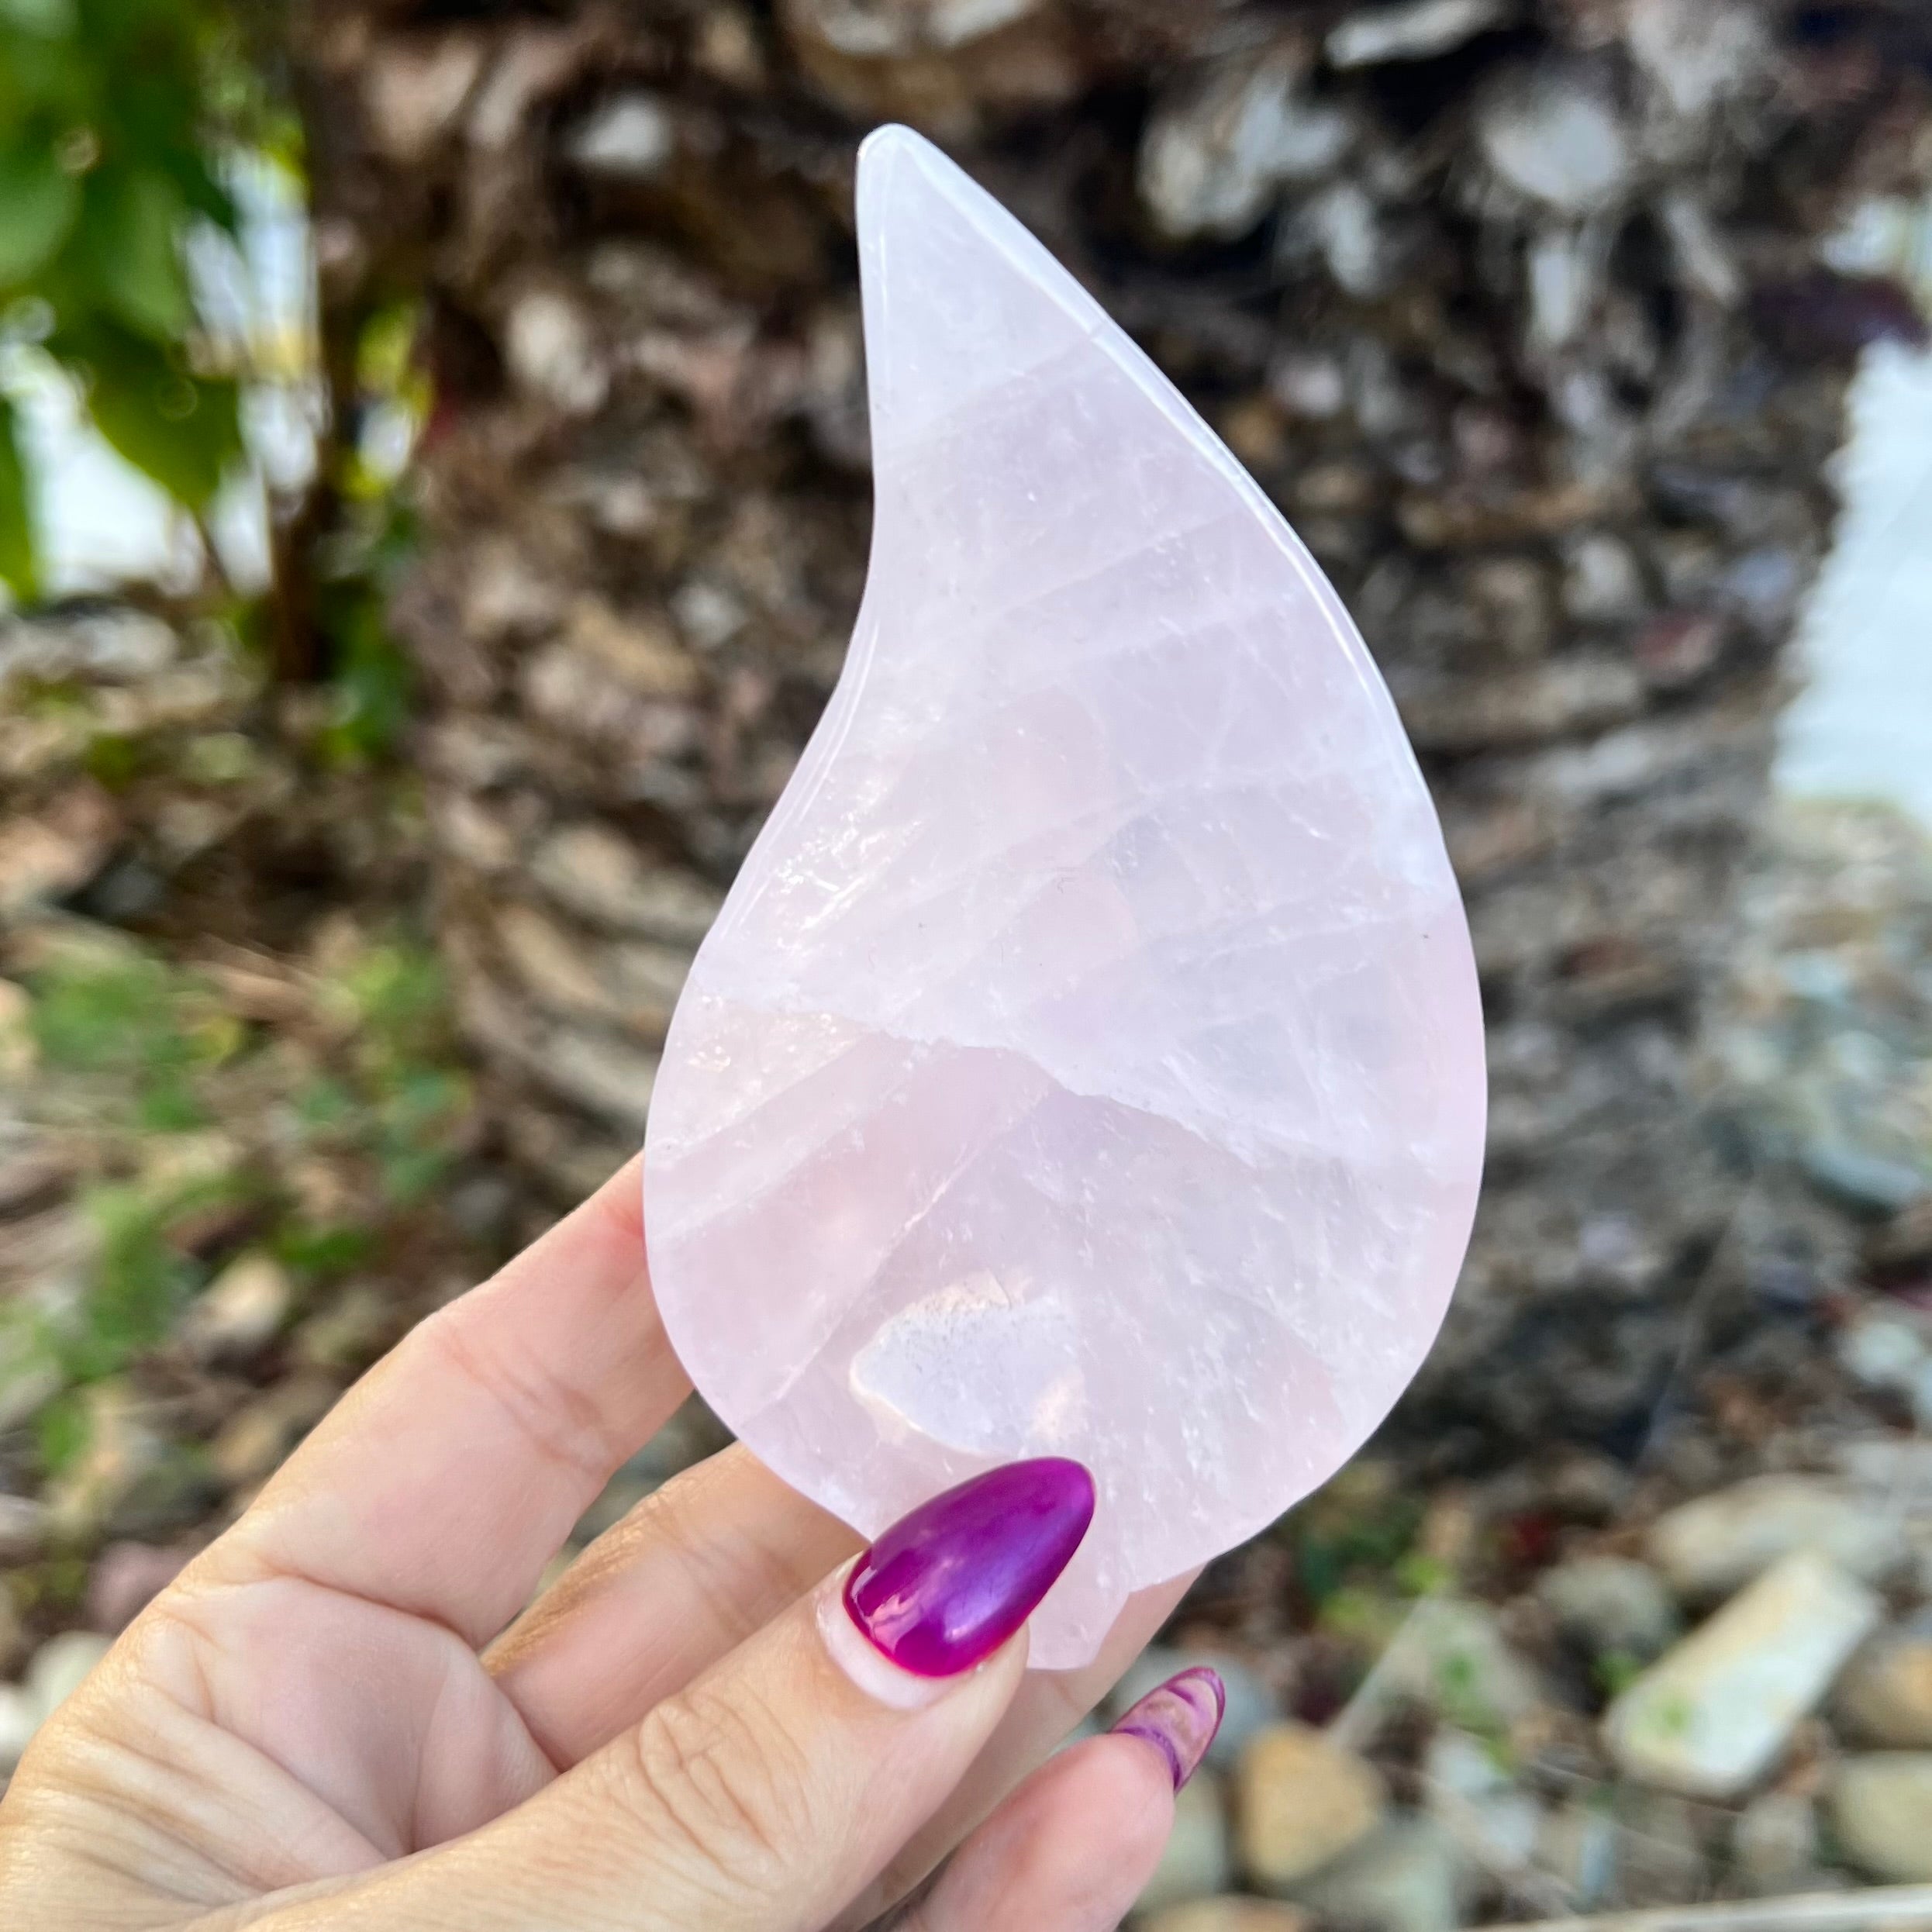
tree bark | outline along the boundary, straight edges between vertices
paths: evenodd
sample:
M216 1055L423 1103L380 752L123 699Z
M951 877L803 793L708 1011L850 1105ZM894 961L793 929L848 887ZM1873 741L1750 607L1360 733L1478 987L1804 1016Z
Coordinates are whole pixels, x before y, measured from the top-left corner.
M780 0L778 5L451 8L416 0L336 0L304 22L322 260L339 305L360 281L427 285L440 404L421 461L430 541L395 619L427 674L421 753L440 864L440 920L465 1016L521 1155L573 1192L635 1145L681 970L830 689L862 583L868 514L862 375L849 207L857 137L888 116L922 126L1035 227L1176 379L1286 511L1361 621L1431 778L1470 908L1489 1010L1493 1088L1488 1187L1464 1286L1426 1385L1509 1431L1627 1425L1668 1372L1683 1302L1723 1229L1731 1185L1699 1122L1686 1070L1701 992L1724 963L1796 615L1828 543L1847 375L1861 345L1921 325L1896 288L1831 272L1819 247L1854 198L1912 188L1927 161L1927 27L1909 5L1791 7L1765 0L1500 0L1181 6L1136 0Z

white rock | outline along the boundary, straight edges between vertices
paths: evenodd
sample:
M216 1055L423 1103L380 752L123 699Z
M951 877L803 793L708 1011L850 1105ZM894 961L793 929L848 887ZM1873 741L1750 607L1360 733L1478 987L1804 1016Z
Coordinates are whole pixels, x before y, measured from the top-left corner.
M111 1639L92 1632L74 1630L58 1634L40 1646L29 1665L24 1687L33 1700L39 1721L45 1722L78 1687L111 1647Z
M38 1702L23 1686L0 1683L0 1780L10 1776L42 1721Z
M1494 95L1479 116L1477 132L1481 150L1495 174L1523 194L1566 215L1579 216L1606 207L1618 199L1628 182L1631 160L1624 132L1608 104L1596 94L1556 74L1538 70Z
M1554 1566L1538 1580L1537 1595L1564 1634L1596 1655L1618 1654L1644 1663L1657 1656L1678 1634L1682 1620L1661 1579L1649 1566L1634 1560L1612 1556L1583 1556Z
M436 39L398 40L385 48L383 57L367 63L364 102L378 144L389 158L404 164L420 160L454 122L475 85L482 65L483 47L475 38L459 31Z
M1330 31L1325 43L1330 64L1345 69L1389 61L1427 58L1449 50L1504 19L1509 9L1504 0L1410 0L1410 3L1366 9L1347 18Z
M1726 1799L1747 1789L1772 1764L1800 1720L1821 1701L1847 1659L1879 1620L1879 1604L1869 1592L1834 1565L1806 1550L1784 1558L1635 1681L1613 1704L1603 1720L1606 1743L1620 1768L1632 1778L1692 1796Z
M518 297L508 316L505 333L505 354L511 373L520 385L571 415L589 414L600 406L609 392L609 373L599 356L588 319L575 302L559 291L539 288Z
M1459 1896L1467 1861L1447 1832L1431 1818L1394 1817L1330 1866L1295 1889L1295 1897L1323 1919L1372 1932L1454 1932L1460 1921Z
M1385 1706L1390 1702L1410 1702L1427 1706L1452 1723L1485 1732L1505 1730L1539 1709L1544 1700L1536 1675L1509 1647L1487 1605L1443 1597L1418 1604L1376 1665L1377 1685L1367 1703ZM1358 1715L1368 1715L1366 1704L1358 1704Z
M1366 299L1382 292L1388 277L1388 256L1375 202L1359 182L1344 180L1331 184L1309 200L1302 216L1337 286L1351 296Z
M1232 1878L1232 1859L1225 1796L1218 1776L1203 1768L1177 1793L1173 1825L1159 1865L1137 1901L1137 1910L1150 1911L1223 1892Z
M181 1323L182 1342L197 1358L208 1362L252 1354L274 1337L288 1317L293 1302L293 1285L285 1270L270 1255L254 1252L242 1255L223 1269L191 1306Z
M1267 378L1270 393L1291 414L1310 421L1328 421L1340 415L1348 403L1347 378L1341 364L1333 357L1317 354L1290 352L1284 354L1271 364Z
M564 587L534 572L509 543L492 537L480 543L470 555L469 567L461 591L463 630L475 637L493 643L547 630L562 617L565 604ZM514 768L514 757L480 743L463 747L468 758L481 765L486 761L502 770Z
M1301 91L1298 67L1285 57L1233 62L1172 95L1151 117L1139 155L1137 178L1140 197L1163 231L1175 238L1233 238L1254 227L1284 183L1318 178L1340 162L1352 138L1352 126L1339 110L1313 102Z
M740 599L726 585L697 578L681 585L671 598L671 608L682 633L697 650L709 651L717 649L742 630L750 616Z
M1852 1437L1835 1447L1833 1459L1846 1479L1866 1497L1881 1499L1907 1509L1932 1503L1932 1440L1884 1434Z
M1682 1506L1657 1520L1648 1539L1650 1554L1681 1595L1694 1599L1715 1597L1735 1589L1794 1550L1813 1549L1853 1575L1870 1580L1899 1561L1902 1547L1897 1524L1867 1498L1827 1478L1802 1475L1771 1475L1753 1478Z
M1755 86L1770 48L1761 23L1751 9L1734 0L1699 0L1689 5L1682 0L1629 0L1624 31L1632 55L1677 113L1687 118L1703 115L1727 95Z
M1727 309L1735 305L1744 291L1744 275L1728 244L1703 201L1687 188L1677 188L1662 194L1657 203L1660 223L1672 249L1678 273L1689 288Z
M534 108L544 96L552 95L581 70L581 40L567 27L536 26L495 40L488 72L467 104L464 130L471 149L488 154L504 153L530 125Z
M647 180L661 173L676 151L676 127L668 109L657 96L640 91L621 94L602 104L572 130L564 143L564 152L572 163L586 173L622 180Z
M1592 237L1566 226L1543 231L1533 240L1527 255L1527 288L1528 298L1527 347L1533 355L1547 356L1575 340L1589 324L1607 278L1604 250Z
M1921 1333L1913 1323L1880 1313L1871 1312L1850 1323L1837 1337L1836 1352L1840 1362L1852 1376L1866 1387L1912 1392L1927 1361L1927 1349Z
M1571 617L1585 623L1613 623L1627 619L1642 611L1645 594L1641 569L1634 553L1622 539L1606 533L1593 533L1579 539L1568 553L1563 590L1564 607Z
M1045 0L790 0L781 10L790 31L816 40L850 60L931 59L935 52L957 49L1039 12Z
M1465 1732L1444 1727L1432 1737L1421 1765L1427 1810L1476 1861L1491 1872L1520 1872L1531 1863L1541 1838L1544 1810L1532 1794L1517 1787L1486 1742Z
M564 908L591 921L665 942L697 944L717 916L721 900L712 888L669 867L648 868L640 861L635 847L606 826L588 820L561 827L538 846L530 861L533 878Z
M136 682L154 678L180 657L182 641L176 631L159 618L133 609L113 609L60 619L48 618L0 619L0 687L17 679L53 685L79 677L91 681Z

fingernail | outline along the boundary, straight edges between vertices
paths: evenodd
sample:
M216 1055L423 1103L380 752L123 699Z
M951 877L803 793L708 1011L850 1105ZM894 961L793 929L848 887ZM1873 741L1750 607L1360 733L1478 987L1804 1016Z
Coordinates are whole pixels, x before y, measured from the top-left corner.
M1218 1674L1209 1666L1195 1666L1182 1671L1136 1703L1112 1727L1113 1733L1140 1737L1161 1752L1169 1768L1175 1790L1178 1792L1198 1769L1220 1727L1225 1709L1226 1689Z
M881 1535L857 1561L847 1581L841 1599L851 1620L879 1653L902 1669L926 1679L955 1677L991 1655L1018 1630L1063 1571L1085 1535L1094 1512L1092 1478L1082 1465L1061 1458L1040 1458L1009 1465L969 1480L923 1504Z

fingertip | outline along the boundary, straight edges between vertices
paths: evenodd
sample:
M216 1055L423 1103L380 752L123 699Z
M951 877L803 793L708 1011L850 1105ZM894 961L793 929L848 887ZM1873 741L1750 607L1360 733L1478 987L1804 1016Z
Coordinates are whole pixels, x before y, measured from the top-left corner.
M1173 1821L1176 1790L1165 1756L1134 1734L1115 1731L1081 1741L1049 1763L1048 1772L1069 1762L1072 1768L1064 1775L1075 1782L1083 1830L1112 1834L1119 1851L1131 1846L1148 1851L1148 1871L1158 1860Z
M1159 1865L1173 1821L1175 1793L1165 1758L1137 1736L1112 1734L1088 1739L1063 1751L1027 1780L959 1851L914 1921L919 1932L964 1932L986 1925L1030 1924L1061 1932L1099 1932L1115 1926L1132 1906Z
M1196 1665L1175 1674L1134 1704L1113 1727L1113 1734L1138 1738L1158 1753L1168 1769L1173 1789L1178 1792L1195 1773L1217 1733L1226 1709L1226 1689L1220 1675L1209 1666Z

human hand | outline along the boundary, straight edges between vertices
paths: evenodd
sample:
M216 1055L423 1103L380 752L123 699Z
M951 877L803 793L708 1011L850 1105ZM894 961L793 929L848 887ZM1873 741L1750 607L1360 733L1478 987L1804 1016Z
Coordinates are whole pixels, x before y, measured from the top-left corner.
M1092 1502L1085 1472L1066 1462L1011 1465L913 1513L844 1573L856 1540L735 1447L664 1485L599 1540L531 1605L537 1578L587 1504L688 1392L651 1303L633 1165L487 1284L429 1319L348 1394L236 1523L149 1607L32 1744L0 1806L0 1923L26 1932L127 1927L288 1932L352 1925L368 1932L800 1932L862 1923L908 1892L963 1834L967 1841L901 1923L924 1932L1083 1932L1115 1924L1158 1860L1176 1784L1199 1760L1220 1713L1212 1672L1185 1672L1116 1727L1025 1777L1131 1658L1171 1608L1185 1580L1133 1599L1097 1664L1079 1673L1024 1675L1024 1619L1077 1546Z

